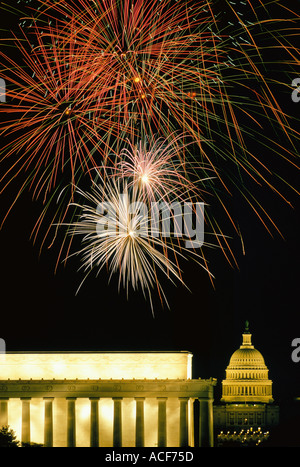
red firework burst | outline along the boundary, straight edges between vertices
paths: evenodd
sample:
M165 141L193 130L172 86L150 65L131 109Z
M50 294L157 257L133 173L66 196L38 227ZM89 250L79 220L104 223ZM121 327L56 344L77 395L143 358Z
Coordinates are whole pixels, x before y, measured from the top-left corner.
M209 110L205 104L217 91L215 83L219 76L213 68L221 59L223 52L220 48L216 51L218 41L208 29L213 20L204 8L206 4L205 0L195 3L191 0L175 3L169 0L159 2L106 0L90 3L82 0L78 2L59 2L53 5L46 1L41 2L47 13L62 19L57 24L55 34L66 43L70 41L77 46L76 52L82 57L82 75L93 76L93 85L95 92L102 92L102 97L110 99L111 105L119 111L128 126L139 124L147 132L154 130L163 132L165 136L180 127L191 132L200 130L198 119L195 115L195 100L197 96L200 100L200 106L197 112L204 114ZM52 38L54 32L52 28L48 33Z
M25 35L23 40L15 39L23 60L22 65L2 53L2 57L9 66L9 71L2 76L12 85L7 92L8 103L0 108L2 114L6 114L9 118L1 123L0 134L12 140L2 148L3 161L10 158L10 166L1 179L6 184L20 172L28 173L25 184L33 188L35 197L43 193L44 199L56 185L62 173L68 173L66 183L76 183L82 173L88 172L91 168L99 166L111 151L116 137L120 141L120 122L109 99L103 99L100 91L95 92L90 83L94 77L82 72L83 55L79 56L74 53L76 47L72 42L62 44L59 39L52 36L50 43L45 44L43 35L36 31L35 36L37 43L34 47Z
M158 133L165 137L178 130L190 136L198 148L188 154L199 162L200 178L204 160L216 174L223 191L229 193L233 184L243 191L243 176L259 184L266 185L284 199L270 175L272 170L255 151L249 149L249 139L261 143L263 147L273 147L275 153L290 161L296 156L293 145L284 147L276 138L269 137L263 129L272 126L290 143L292 138L298 137L295 129L279 103L272 89L272 84L278 80L266 76L262 55L269 51L270 43L296 66L298 51L282 38L280 29L274 36L279 21L274 17L265 17L266 10L261 3L249 2L249 14L256 22L244 21L238 10L231 5L227 5L238 25L224 24L214 2L206 0L187 0L183 2L168 0L143 2L143 0L61 1L53 5L49 0L40 0L42 8L49 15L59 19L56 28L48 33L60 37L62 41L76 43L76 53L83 57L81 70L84 75L93 76L92 87L106 103L108 98L126 129L139 133L138 140L145 134L152 135ZM260 217L266 215L261 206L244 191L245 198ZM288 28L289 22L283 19L282 28ZM260 34L255 36L256 28L260 28ZM291 11L295 21L299 18ZM265 36L266 46L261 38Z

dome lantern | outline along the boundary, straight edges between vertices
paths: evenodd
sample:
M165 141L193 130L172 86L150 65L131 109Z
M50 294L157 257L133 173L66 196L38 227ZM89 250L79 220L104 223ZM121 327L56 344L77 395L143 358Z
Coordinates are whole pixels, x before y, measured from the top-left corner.
M254 348L254 346L252 344L251 339L252 335L249 330L249 321L246 321L245 324L245 330L243 334L243 340L241 348L247 347L250 348Z

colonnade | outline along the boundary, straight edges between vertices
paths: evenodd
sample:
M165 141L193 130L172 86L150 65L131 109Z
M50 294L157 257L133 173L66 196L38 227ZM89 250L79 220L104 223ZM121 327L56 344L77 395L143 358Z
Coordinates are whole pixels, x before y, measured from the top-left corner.
M199 402L199 446L213 446L213 399L209 398L198 398ZM189 412L189 401L195 400L188 397L178 397L179 403L179 435L178 446L184 447L189 445L191 427L193 424L193 410ZM126 421L122 419L122 405L123 397L112 397L113 403L113 447L122 447L122 436ZM166 447L168 442L167 437L167 405L168 397L157 397L158 411L157 428L157 447ZM145 443L145 426L144 407L145 397L135 397L135 443L136 447L144 447ZM66 441L67 447L76 447L76 403L77 397L66 397L67 405L67 432ZM99 403L100 397L89 397L90 403L90 447L99 447L99 424L102 422L99 419ZM54 397L43 397L44 403L44 447L53 447L53 405ZM30 429L30 407L31 397L20 397L22 402L21 431L21 439L22 443L30 443L31 438ZM8 411L9 397L1 397L0 402L0 426L8 425Z
M223 382L223 396L236 396L240 395L259 396L263 396L268 395L272 396L272 389L271 385L244 385L240 384L236 385L225 385Z

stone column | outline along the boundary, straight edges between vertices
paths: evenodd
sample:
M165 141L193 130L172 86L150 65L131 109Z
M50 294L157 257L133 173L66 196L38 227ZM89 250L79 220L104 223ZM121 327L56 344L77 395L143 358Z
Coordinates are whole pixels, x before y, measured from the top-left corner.
M92 397L90 398L91 404L91 408L90 429L90 446L93 447L99 447L99 403L98 405L99 398L95 397L96 398Z
M188 397L179 397L180 405L180 425L179 442L179 446L182 447L187 447L188 445Z
M0 401L0 427L4 426L8 426L8 402L9 398L1 398Z
M167 397L159 397L157 398L158 402L158 447L166 447L167 445L167 424L166 407Z
M189 420L188 425L189 423L189 446L194 447L195 447L195 443L194 441L195 435L194 416L194 400L196 399L190 398L189 401L188 406L189 414L188 418Z
M116 447L122 447L122 398L120 397L115 397L114 399L113 397L114 405L114 410L113 429L113 446Z
M199 413L200 411L199 430L199 447L213 447L213 399L207 398L199 398L200 404L200 408Z
M22 402L22 430L21 439L22 443L30 443L30 402L31 398L29 397L23 397L25 398L21 398Z
M44 411L45 409L44 416L44 446L47 447L53 447L53 402L54 398L52 397L44 397Z
M144 402L145 398L141 397L137 397L136 399L135 397L136 403L136 447L144 447Z
M76 398L74 397L67 397L67 447L76 447L76 419L75 408Z

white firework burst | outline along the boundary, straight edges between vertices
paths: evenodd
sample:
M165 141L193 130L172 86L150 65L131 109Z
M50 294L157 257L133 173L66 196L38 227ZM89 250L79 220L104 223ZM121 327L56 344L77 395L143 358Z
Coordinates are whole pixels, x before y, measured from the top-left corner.
M106 265L110 271L109 281L115 273L119 277L118 284L128 291L130 286L135 290L140 289L149 300L152 308L152 293L156 287L162 302L168 303L160 282L160 274L173 283L178 281L186 287L183 280L179 263L179 258L186 258L186 251L197 260L202 259L201 255L191 250L187 250L182 244L181 239L167 238L160 231L158 226L153 224L151 215L145 202L145 198L140 189L134 186L129 187L127 183L112 177L105 181L98 173L99 179L94 182L89 193L77 189L77 193L81 196L82 202L72 204L81 211L78 220L69 225L69 234L82 236L82 248L71 255L80 255L85 276L84 280L91 271L96 271L97 276ZM173 221L175 215L170 213Z

